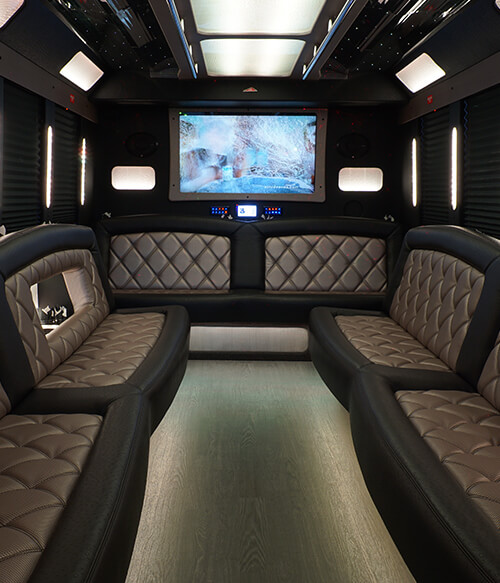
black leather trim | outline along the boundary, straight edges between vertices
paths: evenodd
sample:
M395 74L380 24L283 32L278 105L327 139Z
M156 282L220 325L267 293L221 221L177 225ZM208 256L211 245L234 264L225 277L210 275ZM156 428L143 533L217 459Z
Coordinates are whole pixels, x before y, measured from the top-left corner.
M376 293L372 294L334 293L269 293L253 290L237 290L226 293L191 293L115 292L116 304L120 312L125 309L153 308L157 306L182 305L188 310L191 322L196 323L235 322L297 323L306 324L311 310L318 306L346 307L362 309L380 309L385 295Z
M146 358L128 380L127 384L138 387L151 401L151 432L154 430L163 417L174 398L183 376L187 365L189 346L189 333L190 329L188 313L182 306L171 306L162 310L166 315L165 323L158 339ZM132 313L141 312L136 310Z
M265 238L279 236L313 234L331 234L386 238L399 231L399 226L395 223L373 219L342 217L308 217L307 220L303 219L283 219L271 221L265 221L252 223L252 226Z
M131 395L112 401L105 414L105 419L92 451L85 465L81 476L58 524L30 579L30 583L48 583L54 581L69 583L119 583L124 582L132 552L141 511L147 474L149 439L149 407L142 395ZM80 409L80 413L88 412Z
M496 528L467 497L463 490L417 433L395 399L391 387L383 379L372 374L361 374L352 392L351 407L351 427L355 448L367 486L394 540L417 581L422 582L452 581L457 583L492 582L500 580L500 556L498 552L500 536Z
M450 225L432 225L417 227L408 231L406 238L407 244L410 249L429 249L448 253L464 261L484 273L488 266L500 255L500 241L478 232L462 227Z
M0 339L0 382L5 390L13 406L20 402L32 388L35 382L30 363L27 355L20 335L5 294L5 282L0 275L0 324L1 328Z
M457 372L467 380L471 385L476 386L487 358L494 345L500 329L500 256L486 270L484 286L476 309L460 351L456 367Z

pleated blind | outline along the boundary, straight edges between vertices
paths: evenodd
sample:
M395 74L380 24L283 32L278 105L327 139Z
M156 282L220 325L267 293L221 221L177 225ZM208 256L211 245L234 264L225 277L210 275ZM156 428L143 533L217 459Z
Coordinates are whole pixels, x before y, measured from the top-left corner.
M450 133L449 108L445 107L425 116L420 120L421 146L421 224L444 224L449 222L450 190Z
M77 219L79 190L79 117L73 113L57 106L55 107L54 136L53 182L52 201L52 209L51 220L54 222L75 223Z
M42 223L42 188L41 179L42 155L41 144L43 121L43 103L42 99L15 85L4 82L4 116L3 173L2 198L0 224L4 224L9 232Z
M490 235L500 238L500 85L470 98L464 103L464 133L465 145L463 219L464 226L478 229Z

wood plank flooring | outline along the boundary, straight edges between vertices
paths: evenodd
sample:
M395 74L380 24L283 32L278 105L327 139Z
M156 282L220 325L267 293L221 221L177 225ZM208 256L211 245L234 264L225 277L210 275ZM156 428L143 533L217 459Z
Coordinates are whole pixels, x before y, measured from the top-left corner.
M350 582L405 583L413 580L385 528L367 492L354 454L349 427L349 416L324 385L310 362L267 362L191 361L174 403L152 437L148 483L142 518L126 583L338 583Z

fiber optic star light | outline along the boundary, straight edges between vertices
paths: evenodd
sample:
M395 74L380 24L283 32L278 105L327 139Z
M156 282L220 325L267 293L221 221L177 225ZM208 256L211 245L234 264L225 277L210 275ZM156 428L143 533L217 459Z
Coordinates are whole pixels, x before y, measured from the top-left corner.
M212 0L190 0L197 29L199 33L209 35L213 34L222 35L248 35L252 34L269 35L305 35L310 33L326 1L325 0Z
M1 0L0 5L0 29L4 26L24 4L24 0Z

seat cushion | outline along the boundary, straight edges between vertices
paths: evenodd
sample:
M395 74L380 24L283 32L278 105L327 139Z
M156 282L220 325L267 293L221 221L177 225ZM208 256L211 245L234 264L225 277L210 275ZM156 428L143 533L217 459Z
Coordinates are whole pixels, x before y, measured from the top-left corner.
M417 581L491 582L500 580L500 532L491 517L496 513L487 499L496 473L490 457L498 455L495 446L498 438L486 437L491 432L497 434L498 413L476 393L459 390L419 391L400 390L395 398L395 387L382 377L362 371L353 387L350 404L351 430L358 460L371 495L392 537ZM429 446L433 440L440 452L439 457ZM455 469L461 476L461 483L454 473ZM416 428L413 419L423 426ZM492 470L484 473L484 465ZM409 418L402 405L408 409Z
M350 343L365 357L373 363L393 367L449 371L449 367L411 335L389 317L361 316L337 316L336 321L340 329Z
M447 391L431 390L429 391L397 391L396 397L403 410L424 440L460 484L468 496L479 505L496 527L500 529L500 413L485 398L478 394L459 391Z
M139 314L112 314L107 317L81 346L64 362L38 384L36 388L67 388L108 386L126 382L142 363L157 341L165 321L165 315L158 313L141 313Z
M0 551L2 580L11 583L20 583L26 581L40 558L77 482L100 429L102 417L96 415L78 414L64 415L7 415L0 420Z

